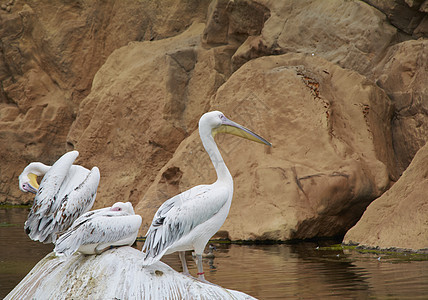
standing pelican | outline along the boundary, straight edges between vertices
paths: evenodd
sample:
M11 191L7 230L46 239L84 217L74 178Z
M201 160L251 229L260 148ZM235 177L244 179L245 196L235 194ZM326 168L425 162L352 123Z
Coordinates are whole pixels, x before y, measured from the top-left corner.
M112 246L117 246L132 245L137 237L138 231L142 221L141 216L135 214L131 203L116 202L112 207L104 208L87 212L74 221L71 227L57 239L54 251L58 255L62 255L69 256L78 251L84 254L99 254L106 250Z
M214 134L221 132L232 134L271 146L269 142L246 128L228 119L219 110L203 114L199 122L199 132L202 143L212 162L217 174L217 181L210 185L200 185L193 188L171 198L162 204L154 216L152 223L147 233L143 251L145 250L144 263L148 265L157 261L164 255L178 251L183 268L183 274L189 274L185 258L185 250L194 250L197 258L198 280L205 281L202 263L202 253L208 241L220 228L228 215L233 195L233 179L223 160L219 150L214 140Z
M87 211L93 206L100 177L99 169L95 167L90 170L78 165L72 165L79 154L78 151L72 151L65 154L61 157L51 166L44 165L43 163L37 162L30 163L23 171L19 177L19 186L22 191L36 193L33 204L24 227L26 232L32 240L39 241L45 243L55 242L57 236L56 233L65 230L81 215ZM44 176L39 186L37 182L37 176Z

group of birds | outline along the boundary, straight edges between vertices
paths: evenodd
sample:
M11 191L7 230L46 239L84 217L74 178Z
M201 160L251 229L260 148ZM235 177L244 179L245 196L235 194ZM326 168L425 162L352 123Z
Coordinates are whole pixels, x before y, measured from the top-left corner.
M79 154L77 150L63 154L51 167L38 162L30 163L19 176L19 187L24 192L30 192L35 194L34 202L24 226L26 232L32 240L55 244L54 252L59 256L69 256L78 251L84 254L99 254L114 246L132 245L136 239L142 221L141 216L135 214L131 203L117 202L111 207L89 211L94 203L100 178L99 168L94 167L90 170L73 163ZM215 134L223 132L235 135L271 146L268 141L246 128L228 119L219 111L204 113L199 122L199 133L202 143L212 162L217 174L217 180L213 184L196 186L165 201L156 212L147 234L143 249L143 265L150 265L160 260L163 255L178 252L182 265L184 274L190 276L185 259L185 251L194 250L196 258L199 280L205 281L202 260L203 251L210 238L220 229L227 217L231 204L233 193L233 179L214 140ZM37 180L38 176L43 176L39 186Z

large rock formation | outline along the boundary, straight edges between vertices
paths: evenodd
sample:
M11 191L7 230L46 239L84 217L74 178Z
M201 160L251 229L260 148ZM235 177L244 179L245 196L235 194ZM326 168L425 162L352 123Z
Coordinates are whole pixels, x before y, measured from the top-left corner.
M385 56L379 64L375 67L373 77L378 85L386 91L395 107L394 114L392 120L393 142L393 146L397 159L397 168L402 172L410 163L416 152L427 142L428 128L428 87L427 83L428 73L428 40L421 39L417 40L411 40L397 44L389 48Z
M371 203L358 223L346 233L344 240L345 244L356 244L362 247L377 248L390 248L421 251L428 252L428 205L426 193L428 189L428 145L426 145L418 151L410 165L393 187L372 203Z
M203 113L209 98L216 85L215 71L203 65L197 65L199 44L204 24L195 24L182 34L172 38L152 42L132 43L113 52L95 76L91 92L82 102L76 120L70 130L67 141L79 149L83 157L88 157L91 164L99 166L102 176L96 207L104 206L110 200L120 196L123 200L127 199L135 204L139 201L144 190L150 183L157 172L171 156L179 144L196 125L198 116Z
M266 57L253 60L242 66L217 92L216 96L211 102L211 108L223 111L232 119L256 131L273 143L272 149L265 149L260 145L242 141L235 137L218 137L218 144L235 180L236 189L230 214L223 228L228 232L231 239L289 239L339 235L359 218L366 205L385 191L394 172L394 165L389 120L391 116L390 101L383 91L357 73L343 69L321 58L298 54ZM158 207L166 198L197 184L215 182L215 172L199 140L198 132L196 131L180 145L170 162L165 165L143 199L136 208L146 222L150 222L153 206Z
M75 147L81 154L77 163L89 167L97 165L102 173L95 208L107 206L119 200L132 202L143 216L145 231L160 203L169 197L194 185L215 181L212 167L200 144L196 129L198 118L208 110L217 109L272 141L275 146L270 150L233 137L218 137L221 150L235 178L235 196L229 218L223 228L232 239L291 239L344 234L359 218L367 205L389 188L406 168L419 148L427 141L426 40L426 1L330 1L314 0L268 1L264 0L156 1L143 1L35 2L16 1L0 12L0 157L2 161L0 183L0 202L22 203L31 201L31 196L21 194L17 187L17 176L30 161L40 161L50 164L65 152Z
M236 52L233 57L235 69L248 60L258 56L292 52L315 54L337 64L342 67L352 69L363 74L369 74L375 63L384 55L384 50L394 42L397 30L390 24L382 13L362 1L349 1L335 0L329 1L293 0L288 2L274 1L264 1L271 11L271 17L266 21L260 35L249 37Z
M209 2L167 1L138 1L133 2L111 1L107 3L100 1L58 1L52 2L46 1L34 2L14 1L8 11L0 10L0 134L1 139L0 158L4 163L1 168L0 187L1 202L21 203L31 201L31 197L24 197L16 188L17 177L28 162L41 161L50 165L67 150L75 147L71 144L67 146L65 141L78 111L80 102L89 94L95 74L114 50L134 41L163 39L181 33L196 20L204 20ZM80 161L84 165L89 157L81 156Z

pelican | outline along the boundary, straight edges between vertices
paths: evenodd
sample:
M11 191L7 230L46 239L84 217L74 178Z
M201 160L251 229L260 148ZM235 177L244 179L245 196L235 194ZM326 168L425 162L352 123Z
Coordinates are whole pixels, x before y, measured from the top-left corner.
M217 249L213 244L209 244L209 248L207 253L204 252L202 255L203 258L212 259L216 258L215 257L215 254L212 252L217 250ZM193 252L192 251L192 255L195 259L196 258L196 254Z
M199 185L171 198L162 204L155 215L146 236L146 240L143 248L144 254L144 264L149 265L159 260L163 255L178 252L183 268L183 274L190 276L185 259L185 251L194 250L197 260L198 277L200 281L206 282L203 271L202 258L203 251L208 241L220 228L228 215L233 195L233 179L223 160L219 150L214 140L214 135L221 132L232 134L257 142L272 146L269 142L246 128L228 119L219 111L205 113L199 120L199 133L202 143L212 162L217 174L217 181L210 185Z
M136 239L142 220L141 216L135 214L131 203L116 202L112 207L104 208L87 212L74 221L71 227L58 238L54 250L57 256L63 255L67 257L78 251L84 254L99 254L114 246L119 246L132 245Z
M39 162L30 163L19 176L19 186L21 191L35 193L34 202L24 226L26 232L32 240L39 241L45 243L55 242L57 236L56 233L67 229L78 217L92 208L100 178L99 168L94 167L90 170L78 165L72 165L79 154L78 151L72 151L65 154L56 161L51 167ZM37 181L37 176L43 176L39 187Z

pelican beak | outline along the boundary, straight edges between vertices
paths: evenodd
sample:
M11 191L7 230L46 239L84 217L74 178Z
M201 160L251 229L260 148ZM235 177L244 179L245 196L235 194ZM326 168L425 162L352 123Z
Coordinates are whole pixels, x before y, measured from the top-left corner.
M249 140L268 145L268 146L272 146L271 143L266 140L260 136L248 129L230 120L223 116L221 117L222 121L222 124L218 127L213 129L212 132L213 136L218 133L226 133L231 134L248 139Z
M39 186L38 182L37 181L37 175L31 173L27 175L30 180L29 183L30 188L29 192L31 192L35 194L37 193Z

